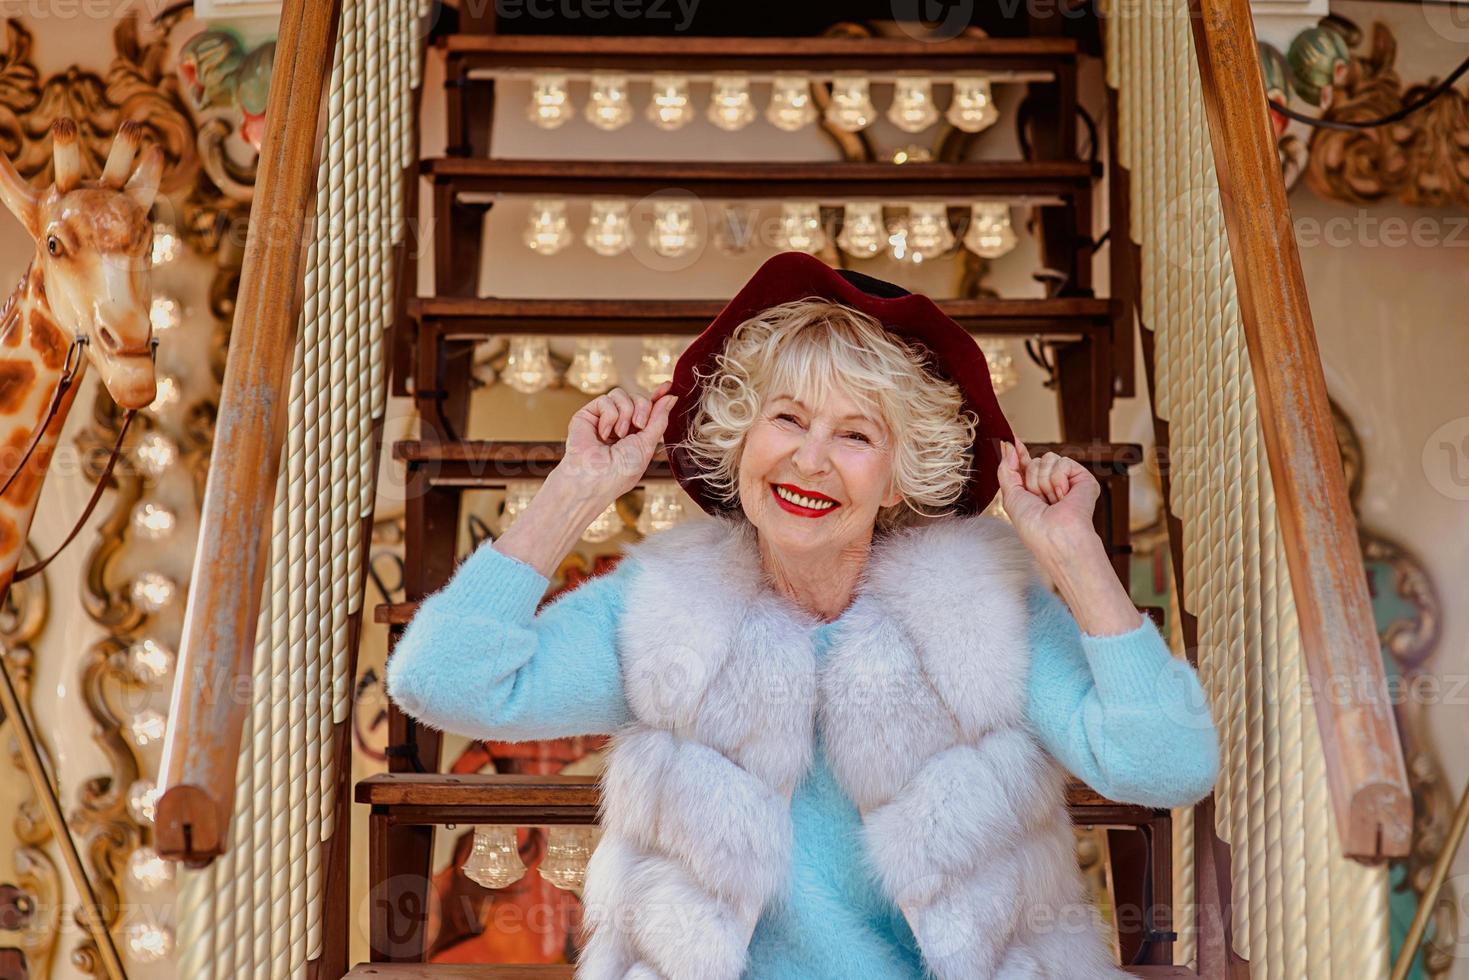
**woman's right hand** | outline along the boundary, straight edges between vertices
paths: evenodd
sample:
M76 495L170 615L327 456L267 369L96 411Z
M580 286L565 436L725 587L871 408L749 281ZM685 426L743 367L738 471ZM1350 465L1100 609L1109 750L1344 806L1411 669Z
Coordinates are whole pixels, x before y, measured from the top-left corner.
M586 494L609 503L634 488L643 477L661 440L677 396L667 395L671 385L670 381L662 383L647 396L633 396L617 386L587 403L571 418L563 459L558 468Z

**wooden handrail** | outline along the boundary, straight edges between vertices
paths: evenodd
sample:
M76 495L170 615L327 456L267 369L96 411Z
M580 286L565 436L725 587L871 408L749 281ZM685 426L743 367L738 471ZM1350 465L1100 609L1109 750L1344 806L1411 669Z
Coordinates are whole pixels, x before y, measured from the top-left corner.
M330 72L341 0L285 0L281 13L263 143L208 478L181 647L170 706L170 725L160 766L161 794L155 812L155 849L162 855L200 868L223 852L236 794L235 776L243 725L249 708L254 647L284 430L291 363L300 311L307 212L314 200L322 102Z
M1249 0L1190 0L1191 25L1245 334L1302 638L1341 846L1345 855L1370 862L1409 854L1413 809L1399 741L1392 715L1353 513L1350 504L1274 139L1269 124Z

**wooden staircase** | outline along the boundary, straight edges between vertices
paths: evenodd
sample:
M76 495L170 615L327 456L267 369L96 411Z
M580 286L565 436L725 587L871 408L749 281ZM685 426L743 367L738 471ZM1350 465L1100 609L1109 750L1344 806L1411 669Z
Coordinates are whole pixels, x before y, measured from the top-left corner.
M395 643L423 597L443 586L455 570L464 491L546 476L561 458L561 443L469 439L470 350L477 341L498 334L596 335L697 334L715 317L724 300L516 299L478 296L484 215L501 194L640 196L673 185L713 198L800 197L899 200L932 195L951 201L1004 194L1039 204L1043 264L1060 274L1060 285L1048 299L949 299L939 305L974 333L1032 338L1051 356L1064 442L1028 444L1035 455L1054 450L1081 461L1102 483L1096 526L1124 583L1128 581L1128 470L1143 460L1141 446L1108 442L1108 416L1115 393L1131 394L1131 325L1126 304L1092 295L1093 201L1101 165L1075 158L1077 43L1061 37L929 41L883 38L631 38L498 36L489 22L465 18L464 33L438 39L445 66L449 154L420 164L433 189L434 295L403 300L393 343L393 391L413 397L421 420L420 439L394 444L393 454L406 468L405 602L381 604L374 614ZM911 70L917 65L940 71L972 70L1024 80L1039 107L1032 117L1031 159L895 164L864 161L789 163L680 161L632 162L497 159L490 154L489 125L495 78L538 68L598 68L624 70ZM596 823L598 791L594 777L440 774L440 733L418 726L389 705L389 772L358 783L356 801L370 807L371 963L356 967L351 977L522 980L571 977L572 966L423 965L426 895L435 826L489 824L529 826ZM1171 909L1172 839L1168 812L1117 804L1074 784L1067 799L1077 824L1110 828L1117 903ZM1119 936L1125 963L1141 956L1140 976L1190 976L1171 967L1171 922L1158 920L1149 935L1137 927ZM668 479L667 461L659 452L646 477Z

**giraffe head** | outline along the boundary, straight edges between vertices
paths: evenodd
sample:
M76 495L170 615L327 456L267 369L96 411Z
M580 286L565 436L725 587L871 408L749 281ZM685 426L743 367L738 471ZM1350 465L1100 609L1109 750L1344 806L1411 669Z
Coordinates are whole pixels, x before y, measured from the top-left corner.
M46 299L59 327L85 342L87 355L113 399L123 408L146 408L155 398L156 385L151 347L151 255L153 231L149 214L162 174L162 152L151 145L134 168L142 144L143 126L130 121L123 124L116 136L100 179L84 179L77 126L71 118L60 118L52 126L55 179L51 187L37 190L0 153L0 197L36 241L37 252L32 269L41 273Z

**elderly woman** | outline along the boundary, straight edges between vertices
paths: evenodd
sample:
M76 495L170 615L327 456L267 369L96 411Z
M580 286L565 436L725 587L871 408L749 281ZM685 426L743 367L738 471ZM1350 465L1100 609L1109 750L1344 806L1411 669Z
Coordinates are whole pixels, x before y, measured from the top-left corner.
M926 298L796 252L772 257L681 358L673 379L644 399L614 388L573 416L563 460L510 530L468 558L445 588L426 599L387 664L388 693L420 722L484 739L523 740L613 732L603 780L602 838L586 871L581 980L1064 977L1072 980L1120 976L1082 885L1063 796L1066 769L1111 799L1165 808L1192 803L1210 791L1219 765L1215 730L1196 678L1128 599L1091 524L1099 485L1079 464L1051 454L1033 460L1004 423L974 340ZM593 517L638 483L665 434L675 477L712 519L691 520L630 546L617 567L535 611L552 574ZM1010 521L980 515L999 489Z

